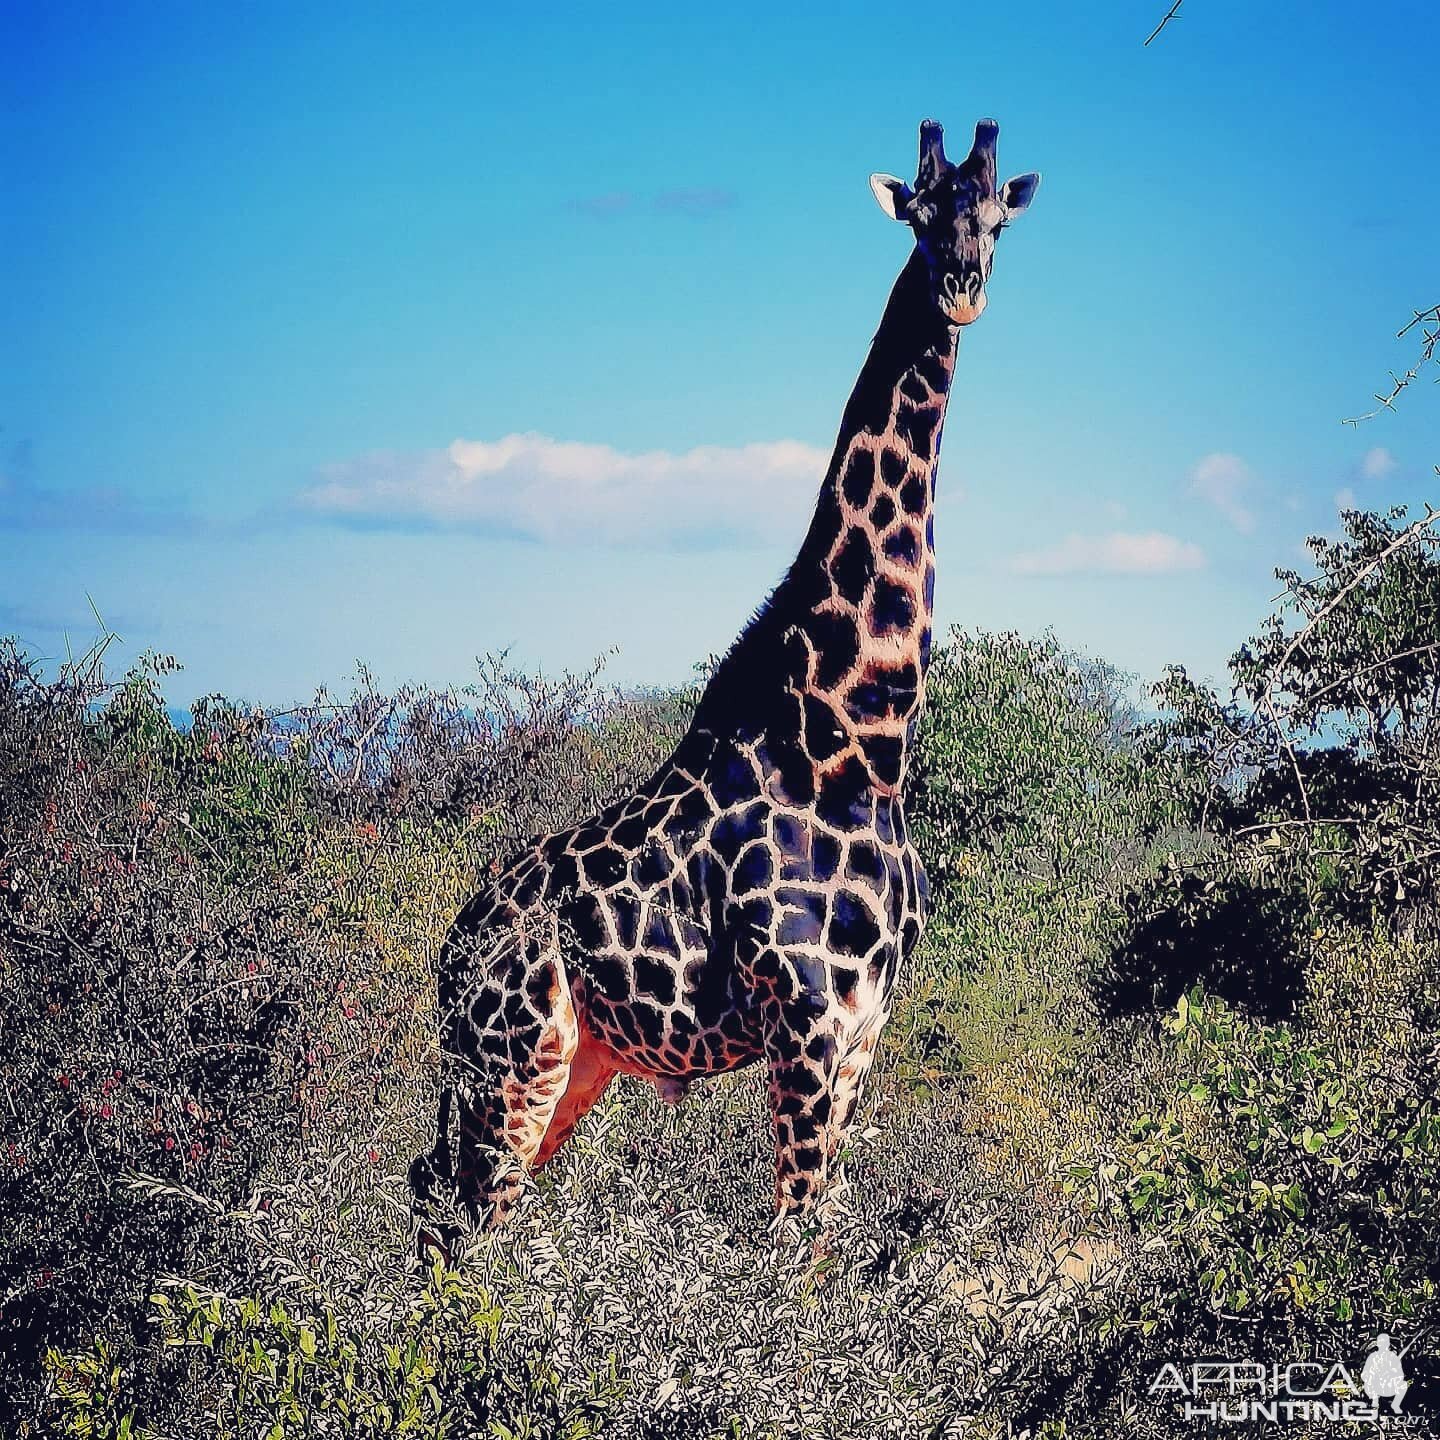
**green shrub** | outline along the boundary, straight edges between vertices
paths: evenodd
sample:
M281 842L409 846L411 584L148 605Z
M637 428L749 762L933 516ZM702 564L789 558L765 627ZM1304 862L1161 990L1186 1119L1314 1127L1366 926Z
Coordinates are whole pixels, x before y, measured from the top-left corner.
M419 1289L389 1307L347 1313L315 1297L262 1294L232 1298L181 1284L151 1295L152 1318L178 1372L204 1408L190 1411L186 1423L222 1440L322 1436L345 1440L397 1435L436 1440L483 1436L503 1440L546 1435L578 1440L601 1434L604 1417L626 1388L618 1373L598 1374L583 1395L568 1394L550 1366L503 1334L503 1314L484 1291L457 1274L436 1269ZM52 1349L46 1357L47 1381L62 1432L95 1440L145 1440L151 1433L126 1404L127 1375L103 1340L89 1351L65 1355Z
M1138 721L1124 699L1122 677L1107 666L1066 651L1050 635L1037 640L954 630L935 653L906 797L912 835L928 870L934 908L930 929L903 987L885 1065L922 1092L1037 1052L1060 1064L1092 1030L1094 1009L1088 982L1106 969L1121 923L1114 900L1151 874L1158 856L1186 842L1175 828L1187 805L1164 788L1136 744Z
M1411 946L1351 932L1321 933L1311 952L1311 995L1294 1023L1256 1022L1198 989L1181 998L1165 1026L1165 1085L1133 1123L1109 1164L1076 1166L1071 1173L1099 1196L1118 1195L1144 1236L1163 1242L1176 1280L1157 1313L1193 1326L1192 1311L1293 1322L1299 1314L1313 1315L1315 1324L1359 1322L1384 1331L1434 1310L1440 1267L1440 1111L1433 1013L1440 991L1431 956Z
M1123 677L1106 665L1068 652L1050 635L1031 642L1012 634L971 634L955 629L933 658L907 797L912 832L931 872L932 887L940 904L957 888L968 858L979 852L1000 858L1007 873L1053 884L1087 882L1110 873L1166 825L1169 801L1150 786L1130 739L1135 720L1122 698Z

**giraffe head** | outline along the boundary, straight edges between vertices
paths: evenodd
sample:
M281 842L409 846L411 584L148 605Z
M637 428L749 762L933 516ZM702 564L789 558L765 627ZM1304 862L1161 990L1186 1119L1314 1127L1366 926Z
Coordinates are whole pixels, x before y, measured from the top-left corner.
M978 122L970 154L957 165L944 155L942 126L931 119L921 124L917 178L913 187L894 176L876 173L869 178L872 191L885 214L910 226L928 266L934 301L951 325L967 325L979 317L986 304L985 286L991 270L996 236L1007 223L1030 203L1041 177L1027 172L996 186L996 154L997 122L987 119Z

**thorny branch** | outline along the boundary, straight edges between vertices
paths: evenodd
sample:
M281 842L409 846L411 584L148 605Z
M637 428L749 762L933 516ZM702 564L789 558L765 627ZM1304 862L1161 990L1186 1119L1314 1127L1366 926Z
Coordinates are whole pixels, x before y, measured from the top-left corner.
M1415 311L1411 320L1397 332L1396 338L1402 338L1417 325L1421 327L1423 341L1419 358L1402 376L1391 373L1392 387L1388 394L1375 393L1376 408L1364 414L1343 418L1342 423L1354 426L1379 414L1382 409L1393 410L1395 400L1420 374L1426 365L1436 359L1436 348L1440 341L1440 303L1423 310Z
M1313 821L1308 793L1289 728L1282 722L1275 705L1275 691L1291 659L1322 622L1369 576L1382 567L1392 555L1428 530L1440 519L1440 512L1427 505L1426 515L1417 519L1400 532L1388 546L1349 578L1348 582L1297 631L1270 672L1262 703L1272 728L1289 760L1307 824Z

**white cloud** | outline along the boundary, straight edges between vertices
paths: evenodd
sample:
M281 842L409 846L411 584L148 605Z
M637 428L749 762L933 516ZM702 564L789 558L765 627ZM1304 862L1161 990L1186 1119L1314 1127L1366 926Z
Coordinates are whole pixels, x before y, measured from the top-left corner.
M1367 451L1360 462L1360 475L1366 480L1377 480L1385 478L1397 468L1397 461L1387 447L1377 446Z
M1215 452L1205 456L1191 468L1189 492L1212 505L1224 515L1237 530L1247 534L1253 531L1255 523L1254 516L1244 502L1244 497L1254 481L1249 467L1239 456L1225 452Z
M1355 493L1351 487L1343 487L1334 495L1334 500L1337 510L1349 510L1355 508Z
M368 523L420 524L488 531L548 541L578 540L615 546L650 542L734 545L797 530L813 504L829 457L818 449L788 440L731 447L704 446L681 452L658 450L629 454L602 444L564 442L536 433L510 434L494 442L458 439L442 450L413 453L379 452L323 468L318 482L300 494L301 506L328 515Z
M1046 576L1078 574L1111 574L1154 575L1199 570L1205 565L1205 555L1197 545L1160 532L1135 533L1113 532L1105 535L1089 536L1072 533L1052 546L1016 555L1011 566L1016 573Z

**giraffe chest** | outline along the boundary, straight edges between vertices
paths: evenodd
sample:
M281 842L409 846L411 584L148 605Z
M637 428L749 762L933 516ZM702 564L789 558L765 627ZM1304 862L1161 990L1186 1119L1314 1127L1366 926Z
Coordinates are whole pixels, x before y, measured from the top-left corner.
M758 1058L763 1050L763 1006L769 985L780 984L789 998L834 1014L843 1028L854 1029L872 1014L887 1010L900 958L914 946L924 917L924 881L897 796L875 789L868 768L858 761L824 772L808 757L762 739L745 746L725 746L694 774L676 769L596 821L542 841L510 867L498 886L512 910L553 910L578 1012L594 1036L615 1054L617 1068L648 1076L684 1078L730 1070Z
M613 1052L616 1068L634 1074L682 1079L732 1070L757 1059L762 1049L761 1015L755 998L746 985L726 936L710 924L705 896L687 884L646 887L622 882L603 890L579 894L561 913L570 930L574 998L589 1030Z
M579 959L577 1000L597 1033L632 1062L619 1067L643 1074L684 1076L729 1070L758 1058L763 1048L763 1003L776 984L782 998L833 1015L840 1029L859 1030L870 1016L887 1011L901 956L913 947L923 921L923 876L903 834L903 819L882 806L877 828L846 830L821 817L816 807L790 808L762 801L718 817L676 871L684 879L648 890L625 885L577 897L569 913Z

